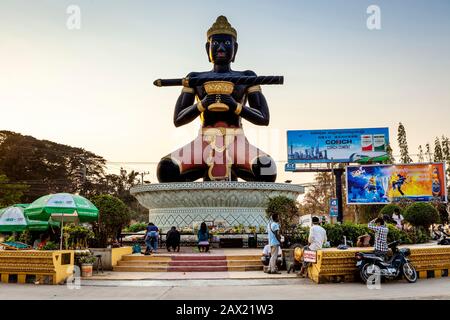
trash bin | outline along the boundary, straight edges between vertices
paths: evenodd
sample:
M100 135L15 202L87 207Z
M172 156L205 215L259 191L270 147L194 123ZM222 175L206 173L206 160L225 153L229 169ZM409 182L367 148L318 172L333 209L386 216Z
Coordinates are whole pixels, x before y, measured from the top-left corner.
M255 234L252 234L248 236L248 248L257 248L257 239Z

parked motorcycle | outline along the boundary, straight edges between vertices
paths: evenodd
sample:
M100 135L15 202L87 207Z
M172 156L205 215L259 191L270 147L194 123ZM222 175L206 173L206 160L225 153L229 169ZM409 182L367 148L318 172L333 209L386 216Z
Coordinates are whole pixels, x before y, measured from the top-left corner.
M387 262L384 258L373 253L366 253L358 252L355 256L357 261L356 266L358 267L361 279L366 284L372 276L377 275L383 278L390 279L398 279L404 276L408 282L412 283L416 282L418 277L417 272L414 267L409 261L407 257L411 254L410 249L406 248L398 249L399 241L395 241L387 245L391 248L393 255Z
M450 235L446 233L443 226L439 224L438 228L438 232L434 231L434 232L436 236L437 244L442 245L450 245Z

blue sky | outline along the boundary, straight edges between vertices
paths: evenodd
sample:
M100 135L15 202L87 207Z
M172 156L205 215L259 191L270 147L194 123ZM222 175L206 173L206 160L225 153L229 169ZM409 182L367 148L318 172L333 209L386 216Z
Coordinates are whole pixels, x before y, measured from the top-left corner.
M199 125L197 121L176 130L172 123L173 108L180 88L158 88L151 86L154 79L164 77L181 77L192 71L211 69L204 50L206 31L220 14L225 14L238 33L239 51L233 68L237 70L251 69L262 75L276 74L285 76L285 85L263 88L271 110L271 125L267 128L258 128L246 122L244 126L251 142L274 156L282 173L282 163L286 158L286 130L335 128L390 127L391 141L395 142L398 121L402 121L406 127L411 154L417 152L417 147L443 134L450 135L450 1L364 1L177 1L87 1L3 0L0 4L0 71L0 128L85 148L101 155L111 161L156 162L164 155L195 138ZM81 30L66 29L67 8L71 3L81 8ZM367 30L367 7L374 4L381 8L381 30ZM301 179L283 173L280 178ZM154 173L154 164L147 164L146 168Z

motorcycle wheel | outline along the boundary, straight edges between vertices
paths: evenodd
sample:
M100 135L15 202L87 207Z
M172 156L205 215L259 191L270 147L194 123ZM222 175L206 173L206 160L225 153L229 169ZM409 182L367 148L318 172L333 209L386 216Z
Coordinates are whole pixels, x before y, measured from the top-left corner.
M403 264L402 268L402 272L404 276L409 283L414 283L417 281L418 277L417 272L413 265L411 263L407 262L408 263Z
M360 276L363 283L368 284L375 284L375 279L369 280L374 274L377 274L381 276L381 271L380 267L372 263L366 263L361 267L360 272Z

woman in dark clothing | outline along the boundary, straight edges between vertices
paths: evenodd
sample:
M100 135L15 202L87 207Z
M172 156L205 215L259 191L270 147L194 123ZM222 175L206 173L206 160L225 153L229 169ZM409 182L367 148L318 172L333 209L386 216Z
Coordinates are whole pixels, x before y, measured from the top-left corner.
M202 223L198 232L198 247L200 252L205 251L203 252L208 252L209 250L209 235L208 228L205 222L202 222Z

